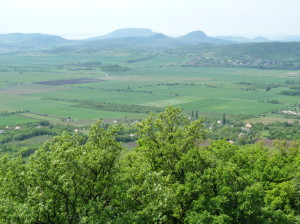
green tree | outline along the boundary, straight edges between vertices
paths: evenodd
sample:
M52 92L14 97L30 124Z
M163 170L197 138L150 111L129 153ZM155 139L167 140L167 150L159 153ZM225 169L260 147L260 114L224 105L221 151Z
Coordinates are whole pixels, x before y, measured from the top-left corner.
M152 114L140 124L138 134L138 142L139 146L138 150L144 154L148 159L153 170L162 171L167 175L171 174L176 178L181 178L183 170L182 171L176 170L176 165L187 152L198 145L205 137L205 132L203 129L202 120L193 121L191 122L181 114L182 110L181 108L169 107L164 112L157 115Z
M72 136L65 134L55 138L51 143L47 144L41 149L35 152L25 165L18 158L5 163L11 167L11 174L2 175L2 177L10 181L1 184L1 221L9 223L107 223L113 217L111 207L110 209L116 190L116 175L118 171L116 164L122 148L114 139L114 134L118 131L116 127L109 128L106 132L100 128L100 124L98 123L91 127L88 140L85 142L81 136L77 135ZM9 185L15 186L11 189ZM6 205L10 205L8 210Z
M123 169L127 169L123 177L123 183L127 183L126 198L139 209L139 214L142 214L142 220L136 218L135 222L143 221L143 223L183 223L187 212L191 203L198 194L190 188L195 183L185 184L190 178L188 174L189 165L196 157L198 161L200 155L197 147L204 138L205 132L202 127L202 120L190 121L181 114L181 108L169 107L164 112L157 115L152 114L139 125L138 140L139 145L137 149L125 157ZM196 167L200 169L200 162Z
M225 113L223 113L222 120L222 124L225 125L226 123L226 117Z
M122 151L122 147L114 139L120 127L114 126L103 129L100 123L93 124L87 138L78 134L74 135L64 134L56 138L25 160L19 156L12 158L3 155L0 162L0 223L144 223L206 223L210 224L223 223L237 224L242 223L291 224L300 222L300 141L289 144L284 141L276 141L273 149L260 144L237 146L233 145L224 140L212 142L209 146L199 146L205 135L202 126L201 120L191 121L184 117L180 108L168 107L163 113L151 115L139 124L138 148L128 151Z
M196 110L195 114L195 118L196 120L199 119L198 110Z

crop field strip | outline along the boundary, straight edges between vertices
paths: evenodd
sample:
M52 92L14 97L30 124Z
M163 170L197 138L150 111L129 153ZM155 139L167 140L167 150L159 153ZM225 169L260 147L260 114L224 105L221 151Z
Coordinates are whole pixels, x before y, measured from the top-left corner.
M31 119L36 120L42 121L46 119L37 118L30 116L28 116L23 114L19 114L16 116L18 116Z
M83 78L81 79L72 79L60 80L46 81L40 82L36 82L33 84L48 85L59 86L75 84L87 83L98 82L102 82L106 80L92 79L87 78Z
M15 115L10 115L8 116L0 116L0 125L3 126L20 125L18 124L28 123L34 121L30 118L22 117Z
M49 118L38 114L64 118L71 117L80 121L101 119L118 119L128 117L136 118L147 116L142 114L125 112L96 110L91 108L74 107L78 104L71 101L78 100L84 102L107 103L164 107L170 105L178 105L189 111L196 109L203 113L219 113L255 115L285 108L300 101L297 97L280 95L279 93L287 88L273 88L269 91L265 91L265 86L271 83L283 83L287 80L292 80L299 77L300 71L262 70L243 68L181 67L175 64L185 59L178 57L155 57L140 61L141 55L130 55L101 56L16 56L0 57L3 61L0 65L0 74L2 79L0 85L0 111L28 111L35 114L23 114L28 121L29 117L54 121ZM83 64L93 61L101 61L105 65L116 64L129 69L125 71L104 71L100 69L90 70L81 69ZM273 104L266 101L278 100L279 104ZM81 66L79 70L71 70L76 65ZM247 86L238 83L251 83ZM127 62L131 60L138 60L132 63Z

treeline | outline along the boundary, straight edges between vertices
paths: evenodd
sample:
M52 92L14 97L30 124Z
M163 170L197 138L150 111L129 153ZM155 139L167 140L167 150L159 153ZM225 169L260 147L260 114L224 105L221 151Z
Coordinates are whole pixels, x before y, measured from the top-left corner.
M45 145L26 160L19 157L2 157L0 164L0 223L150 223L208 223L227 223L238 224L242 223L289 224L299 223L300 219L300 142L296 141L289 145L283 141L278 141L272 149L259 144L239 147L230 144L224 140L216 141L205 147L199 146L205 137L201 120L190 121L182 115L180 109L171 107L161 114L151 115L138 125L138 148L127 152L114 139L119 129L116 125L103 129L98 122L91 127L87 139L78 134L74 135L64 134L55 138L52 142Z
M292 81L286 80L285 83L272 83L266 84L251 82L235 82L234 84L245 86L249 86L247 88L249 91L250 89L253 90L263 89L267 91L269 91L272 89L282 87L290 89L290 90L283 91L280 93L278 94L286 95L295 94L294 91L296 90L300 90L300 83L297 81Z
M285 90L280 92L281 95L296 96L300 96L300 90L296 91L297 90L293 91Z
M148 114L152 112L155 113L162 112L164 108L160 107L153 106L133 105L122 104L112 103L100 102L102 103L96 102L86 101L74 100L70 100L54 98L45 98L45 100L50 100L68 102L74 103L76 104L71 106L74 107L82 108L99 110L110 111L120 112L137 113L143 113ZM130 90L131 89L127 90L130 91ZM111 90L106 90L109 91ZM116 91L118 90L113 90Z
M98 61L93 61L89 62L82 62L66 64L58 65L57 68L62 69L62 68L66 68L70 69L74 71L83 70L94 70L101 69L101 70L106 72L109 71L125 71L129 70L129 68L121 66L117 64L103 64L102 62Z
M148 114L152 112L160 112L164 109L163 108L152 106L132 105L121 104L109 103L85 102L87 101L73 101L79 104L73 106L75 107L91 109L109 111L121 112L136 113L144 113Z
M20 133L18 133L14 132L14 134L4 135L0 138L0 142L1 144L10 142L15 140L16 141L20 141L37 136L44 135L55 135L57 134L49 129L43 128L36 128L34 129L28 130L27 128L26 132L24 131L23 131Z
M101 70L106 72L109 71L126 71L130 70L129 68L118 65L103 65L99 68L101 68Z
M29 110L25 110L21 111L15 111L11 112L5 111L0 111L0 116L9 116L17 114L29 112Z
M217 140L222 139L231 140L235 141L234 145L239 145L252 144L256 143L259 139L264 138L275 140L275 139L280 140L289 140L291 141L300 139L300 129L299 120L295 120L294 124L285 122L277 122L270 124L265 124L259 123L253 124L251 128L246 128L244 122L240 123L236 122L235 123L228 121L228 125L223 125L215 124L211 126L207 135L208 139Z
M74 131L72 127L61 125L56 124L56 125L51 124L47 121L38 121L40 122L35 122L24 124L17 130L13 129L8 129L3 126L1 132L0 137L0 156L5 153L9 153L13 155L19 152L22 148L26 147L28 151L24 155L28 156L30 154L34 152L37 148L41 146L41 144L32 144L28 143L25 145L20 143L25 140L35 137L44 135L53 136L53 137L59 135L65 131L69 133Z
M284 140L282 139L289 140L299 140L300 138L300 130L299 119L298 122L294 124L285 123L281 123L277 122L273 124L266 126L262 130L264 129L268 131L268 138L273 139L279 139Z
M147 57L136 59L134 59L126 61L128 63L134 63L148 60L152 59L156 57L156 55L152 55Z

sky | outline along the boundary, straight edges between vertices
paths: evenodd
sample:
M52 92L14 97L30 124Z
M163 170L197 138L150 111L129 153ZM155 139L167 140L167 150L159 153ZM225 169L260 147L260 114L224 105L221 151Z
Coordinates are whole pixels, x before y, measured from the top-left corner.
M273 36L300 35L300 0L1 0L0 5L0 34L11 33L42 33L62 36L67 38L76 39L103 35L122 28L149 28L156 32L160 32L172 36L180 36L196 30L201 30L210 36L228 35L252 37L259 36L271 37Z

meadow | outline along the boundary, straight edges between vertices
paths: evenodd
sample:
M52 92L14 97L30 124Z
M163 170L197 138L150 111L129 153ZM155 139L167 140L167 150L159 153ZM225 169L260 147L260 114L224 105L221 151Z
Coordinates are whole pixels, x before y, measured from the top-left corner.
M116 111L81 107L77 105L85 103L94 104L109 103L114 105L118 108L134 105L149 107L165 107L169 105L174 105L182 107L187 115L196 110L201 114L220 115L224 113L231 115L241 115L272 117L275 111L285 109L299 110L300 99L296 96L279 95L281 91L290 89L284 84L290 80L300 80L300 70L262 70L247 68L185 67L179 66L186 58L166 56L150 57L146 60L138 60L146 56L139 54L91 55L33 55L0 55L0 113L0 125L15 125L40 120L46 120L53 123L68 123L74 125L85 125L90 124L100 119L109 121L118 120L135 120L145 118L147 113L135 111ZM68 118L72 118L72 123L68 122Z

